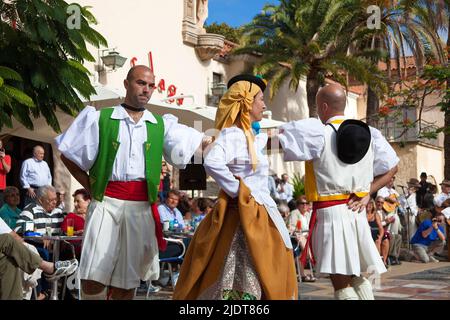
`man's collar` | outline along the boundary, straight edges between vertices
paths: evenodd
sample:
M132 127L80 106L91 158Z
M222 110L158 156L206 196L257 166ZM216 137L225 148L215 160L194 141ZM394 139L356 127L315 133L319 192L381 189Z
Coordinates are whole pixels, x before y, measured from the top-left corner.
M39 160L35 157L33 156L34 161L37 162L41 162L44 160Z
M344 120L347 118L343 115L337 115L339 116L335 116L330 118L325 122L327 123L331 123L332 121L339 120Z
M115 107L111 116L111 119L116 119L120 120L127 119L127 118L131 119L131 118L127 111L122 106L119 106ZM142 120L144 121L148 121L154 124L158 123L157 122L156 118L154 117L152 113L147 110L145 110L141 119Z

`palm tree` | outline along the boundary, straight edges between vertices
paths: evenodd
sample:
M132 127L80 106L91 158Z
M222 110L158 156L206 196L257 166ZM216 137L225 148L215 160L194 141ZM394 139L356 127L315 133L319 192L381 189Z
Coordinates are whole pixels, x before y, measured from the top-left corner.
M372 50L380 51L384 52L382 61L386 62L387 68L387 81L394 82L402 79L406 79L407 75L406 63L407 49L411 51L415 61L417 75L421 74L424 66L428 57L432 56L441 61L443 56L441 48L439 44L439 36L428 27L433 20L430 16L430 8L419 1L414 1L404 0L400 1L390 0L367 0L363 2L363 7L370 5L376 5L380 8L381 14L381 28L370 33L355 44L355 50L362 50L368 48ZM379 97L370 86L368 86L367 101L367 123L376 127L378 126ZM391 59L396 60L397 67L397 73L395 76L391 74ZM377 64L380 60L373 56L372 63ZM404 69L401 68L401 61L403 62Z
M357 0L280 0L280 5L266 5L262 13L256 16L250 24L244 27L244 34L241 40L243 46L235 51L235 54L258 52L262 55L261 60L255 65L255 72L260 73L270 80L270 98L274 96L284 81L290 79L289 85L292 90L297 91L301 77L306 77L306 86L308 107L310 116L315 117L317 113L315 97L320 86L324 84L326 78L332 78L346 86L349 75L364 83L369 83L376 90L383 92L386 88L378 68L368 59L363 55L372 55L377 53L368 49L362 54L350 55L348 50L351 44L364 34L364 32L355 32L363 22L361 18L361 1Z

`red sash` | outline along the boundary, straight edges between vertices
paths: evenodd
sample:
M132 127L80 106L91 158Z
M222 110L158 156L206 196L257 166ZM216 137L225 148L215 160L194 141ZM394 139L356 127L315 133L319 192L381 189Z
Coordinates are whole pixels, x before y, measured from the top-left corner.
M304 249L300 257L300 260L303 266L305 266L307 259L309 250L311 253L311 262L314 266L316 263L313 250L312 248L311 241L312 236L314 227L315 227L317 215L317 210L334 206L348 203L350 199L346 199L342 200L325 201L317 202L313 202L313 210L310 221L309 226L309 231L307 241Z
M145 181L129 181L125 182L119 181L109 181L107 187L105 191L105 196L113 198L122 200L135 201L148 201L147 182ZM157 239L158 247L160 251L165 251L167 246L167 241L163 239L162 225L157 207L155 203L151 204L151 209L153 217L155 224L155 234Z

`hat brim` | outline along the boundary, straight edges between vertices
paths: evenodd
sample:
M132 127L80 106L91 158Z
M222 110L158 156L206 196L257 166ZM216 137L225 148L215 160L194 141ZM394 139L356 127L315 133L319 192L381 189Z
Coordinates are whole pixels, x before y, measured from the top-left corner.
M248 81L255 84L260 88L262 92L264 92L266 88L266 83L263 79L253 75L247 74L242 74L244 75L239 75L232 78L228 81L227 87L228 89L235 83L241 81Z

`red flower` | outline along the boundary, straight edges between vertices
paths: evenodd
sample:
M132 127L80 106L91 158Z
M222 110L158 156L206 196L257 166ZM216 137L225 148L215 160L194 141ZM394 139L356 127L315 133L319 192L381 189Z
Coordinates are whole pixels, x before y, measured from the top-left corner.
M391 110L388 105L384 105L379 108L379 112L381 116L387 116L391 111Z

